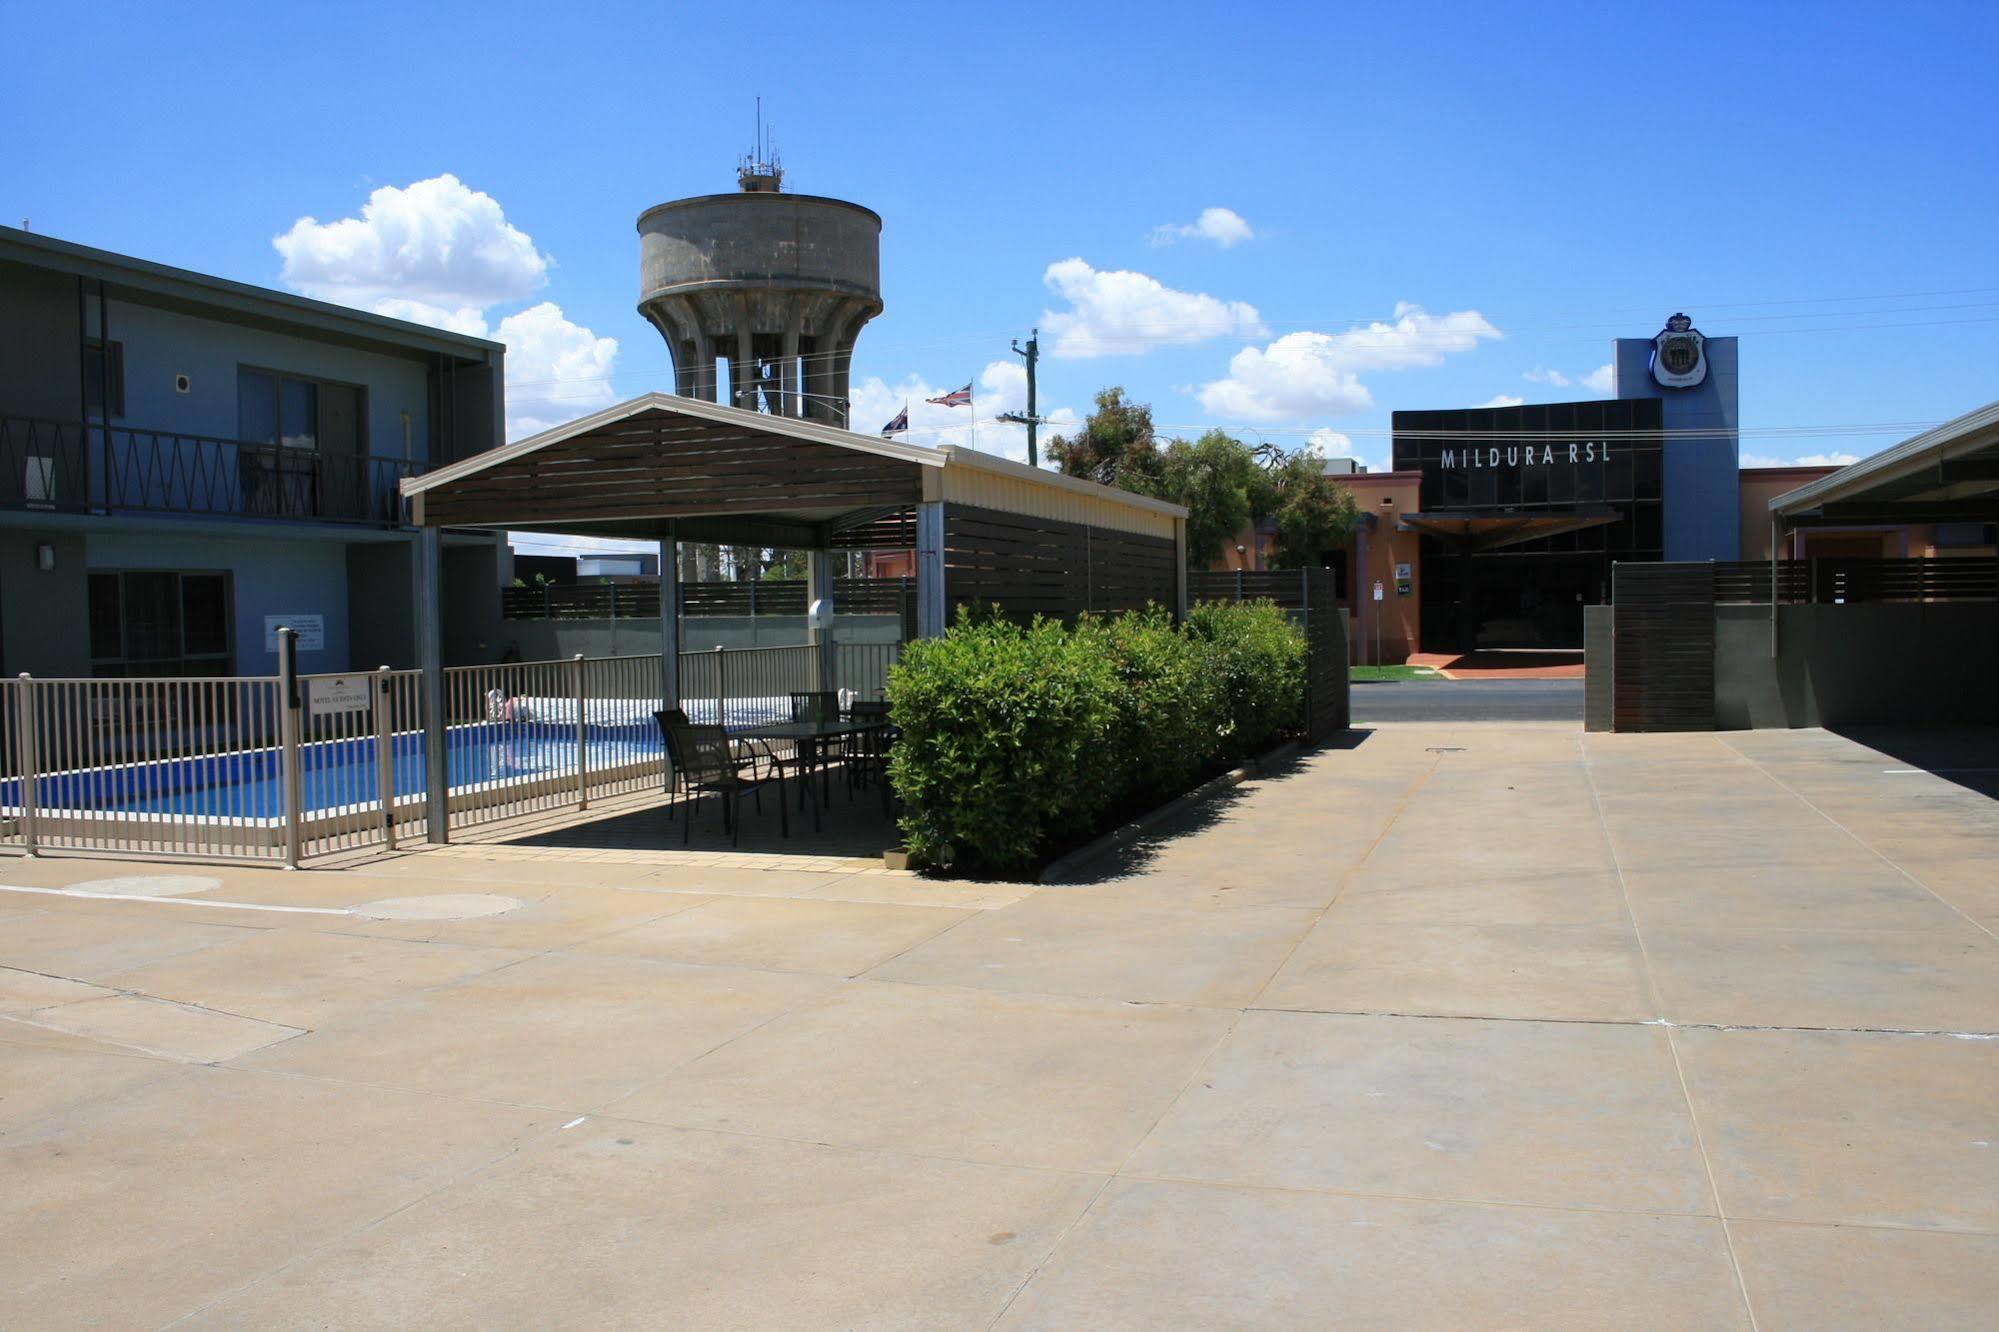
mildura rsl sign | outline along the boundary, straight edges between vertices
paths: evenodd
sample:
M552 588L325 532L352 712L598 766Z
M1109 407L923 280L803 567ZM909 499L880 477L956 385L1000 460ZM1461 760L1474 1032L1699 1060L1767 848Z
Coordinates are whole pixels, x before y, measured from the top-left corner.
M1437 464L1443 468L1483 468L1599 464L1608 462L1612 449L1611 441L1572 440L1559 443L1496 444L1464 448L1442 447Z
M1420 503L1425 510L1532 509L1658 499L1662 416L1659 400L1650 398L1435 411L1394 412L1394 467L1423 473Z

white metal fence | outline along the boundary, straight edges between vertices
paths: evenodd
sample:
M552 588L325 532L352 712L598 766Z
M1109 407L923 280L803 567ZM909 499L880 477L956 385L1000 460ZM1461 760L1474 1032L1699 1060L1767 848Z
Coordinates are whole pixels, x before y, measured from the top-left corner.
M25 675L0 687L5 752L0 754L0 849L99 852L142 858L234 859L294 865L303 857L387 845L428 836L429 739L421 671L381 669L373 672L271 677L35 680ZM445 806L451 827L474 826L539 811L585 807L595 797L661 788L667 775L663 738L653 714L661 705L661 661L651 654L446 668L442 687ZM693 721L740 726L789 718L791 694L831 687L847 701L881 698L900 644L852 644L835 647L830 682L817 647L790 647L683 653L679 663L681 705Z

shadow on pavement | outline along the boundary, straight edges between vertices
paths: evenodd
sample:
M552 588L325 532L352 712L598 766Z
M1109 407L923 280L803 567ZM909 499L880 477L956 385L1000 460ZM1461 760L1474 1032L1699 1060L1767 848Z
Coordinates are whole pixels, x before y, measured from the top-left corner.
M1909 768L1920 769L1993 799L1999 799L1999 727L1913 727L1853 726L1826 729L1875 751Z

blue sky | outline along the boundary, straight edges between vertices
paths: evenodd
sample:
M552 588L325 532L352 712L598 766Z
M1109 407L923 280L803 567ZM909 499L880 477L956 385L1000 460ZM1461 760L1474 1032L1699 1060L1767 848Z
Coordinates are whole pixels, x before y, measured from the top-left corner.
M295 288L507 336L517 430L672 384L664 343L636 314L636 214L656 201L731 188L759 92L794 189L858 200L882 214L885 312L860 339L854 426L872 430L905 396L979 382L982 415L1018 401L1007 340L1042 324L1044 410L1085 411L1096 388L1121 383L1167 426L1251 425L1289 446L1312 437L1380 464L1392 409L1584 398L1614 336L1650 336L1678 308L1710 334L1742 337L1744 454L1768 459L1873 452L1899 434L1851 435L1833 427L1942 420L1998 396L1999 270L1992 5L1523 6L1019 5L619 6L46 6L7 0L9 78L0 84L0 215L49 234L262 284ZM1018 437L986 424L981 446L1018 451Z

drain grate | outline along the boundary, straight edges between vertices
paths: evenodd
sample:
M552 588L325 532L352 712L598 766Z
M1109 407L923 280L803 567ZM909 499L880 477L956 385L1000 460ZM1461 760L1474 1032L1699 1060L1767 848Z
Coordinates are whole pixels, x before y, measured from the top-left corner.
M1441 754L1466 752L1465 747L1441 746L1435 747L1426 747L1426 752Z

